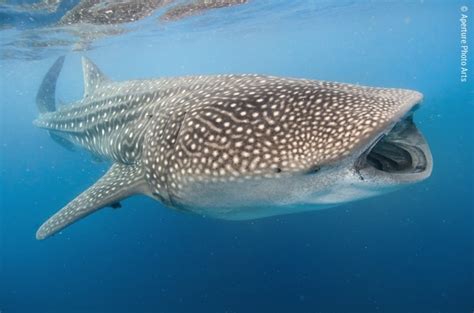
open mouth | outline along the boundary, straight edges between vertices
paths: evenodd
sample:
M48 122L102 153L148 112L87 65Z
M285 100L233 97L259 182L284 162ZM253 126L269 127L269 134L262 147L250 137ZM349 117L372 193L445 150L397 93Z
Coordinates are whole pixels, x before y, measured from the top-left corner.
M356 163L356 170L370 171L371 173L378 172L378 174L391 175L417 176L418 180L430 176L432 165L432 157L427 143L413 121L411 113L399 122L386 134L379 137L359 158Z

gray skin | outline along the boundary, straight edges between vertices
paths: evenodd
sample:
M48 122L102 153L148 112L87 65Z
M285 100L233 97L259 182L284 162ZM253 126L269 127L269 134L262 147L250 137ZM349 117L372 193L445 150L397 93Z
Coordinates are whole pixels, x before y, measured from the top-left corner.
M112 25L133 22L142 19L151 15L157 10L164 7L168 7L164 13L160 17L160 21L174 21L202 13L209 10L227 7L247 3L247 0L197 0L184 2L171 0L142 0L138 1L134 0L108 1L90 0L81 0L76 6L65 14L58 23L60 25L71 25L81 23L88 23L98 25Z
M156 10L174 1L168 0L142 0L138 1L134 0L109 1L89 0L81 0L75 7L67 12L61 19L58 24L61 25L71 25L81 23L88 23L98 25L106 25L128 23L136 21L151 15Z
M243 220L320 209L381 194L429 177L432 169L432 158L428 145L413 123L413 112L422 99L422 94L410 90L367 87L341 83L257 75L233 75L197 76L116 82L109 80L89 59L83 58L85 92L82 100L57 109L54 100L55 86L64 60L59 58L45 77L38 93L37 100L40 115L34 124L48 130L54 140L66 147L80 146L98 157L111 161L113 165L103 177L45 222L37 232L37 239L44 239L79 219L103 207L118 207L120 200L136 194L145 194L172 208L222 219Z

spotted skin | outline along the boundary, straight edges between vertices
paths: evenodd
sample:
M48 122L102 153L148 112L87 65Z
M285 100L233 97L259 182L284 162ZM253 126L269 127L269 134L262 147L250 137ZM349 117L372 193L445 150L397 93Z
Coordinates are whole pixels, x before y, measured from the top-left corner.
M409 90L366 87L349 84L258 75L232 75L198 76L117 82L110 81L90 60L83 58L85 94L82 100L54 111L43 112L35 122L37 126L46 129L71 143L82 147L96 155L113 162L111 170L100 180L50 219L40 228L37 237L43 239L93 211L136 193L146 194L173 208L185 208L205 215L214 209L220 218L220 207L229 207L230 190L253 193L243 185L252 186L253 190L271 191L280 190L273 182L277 181L282 185L323 169L331 168L358 153L411 109L422 97L420 93ZM106 197L104 191L116 186L115 179L123 184L110 196ZM208 197L210 191L228 195L228 199ZM251 207L255 198L243 196L242 202ZM209 199L199 204L193 205L201 198ZM271 206L272 199L262 201Z

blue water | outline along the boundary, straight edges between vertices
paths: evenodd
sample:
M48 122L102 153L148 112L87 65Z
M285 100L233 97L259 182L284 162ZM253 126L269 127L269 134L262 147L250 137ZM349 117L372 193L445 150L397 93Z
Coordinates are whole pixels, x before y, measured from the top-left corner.
M73 51L72 46L48 47L2 45L0 74L0 312L322 312L472 312L474 308L474 219L473 102L474 54L470 54L468 83L460 82L460 6L467 5L474 15L474 3L467 1L425 1L394 3L303 1L253 1L246 5L212 11L203 15L168 24L159 24L153 16L135 24L129 33L96 39L89 51ZM393 193L325 210L242 222L214 220L173 211L145 197L134 197L123 201L121 210L103 209L45 241L35 241L35 231L42 222L100 177L107 168L107 164L94 164L86 152L69 152L51 140L46 132L34 127L31 121L36 117L35 96L43 76L56 57L67 54L65 67L58 84L57 98L65 102L80 99L82 92L81 55L88 55L110 77L117 80L150 77L219 73L259 73L420 90L426 98L414 118L430 144L434 158L433 174L429 179ZM19 40L26 30L18 28L0 30L2 44ZM472 20L468 20L469 31L474 32Z

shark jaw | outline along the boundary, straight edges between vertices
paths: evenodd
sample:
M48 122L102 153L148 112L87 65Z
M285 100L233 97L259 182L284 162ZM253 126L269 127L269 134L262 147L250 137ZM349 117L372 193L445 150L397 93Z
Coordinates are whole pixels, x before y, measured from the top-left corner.
M379 184L397 184L414 183L425 179L431 175L433 164L431 152L429 147L424 137L417 128L413 120L413 109L389 130L385 133L379 136L360 156L355 162L354 167L360 176L361 180L367 180L372 183Z

